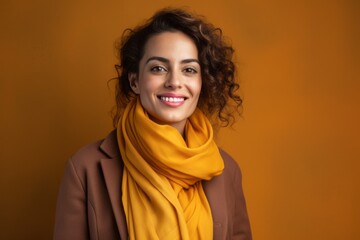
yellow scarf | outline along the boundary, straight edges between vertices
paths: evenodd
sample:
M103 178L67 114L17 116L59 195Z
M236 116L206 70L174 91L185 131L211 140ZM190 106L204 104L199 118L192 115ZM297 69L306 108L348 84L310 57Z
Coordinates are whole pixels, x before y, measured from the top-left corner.
M175 127L167 125L160 125L152 121L142 107L138 97L129 103L118 125L117 136L120 150L124 165L122 188L122 200L127 221L127 226L130 239L143 240L164 239L175 240L212 239L213 233L213 225L210 207L202 187L201 180L209 180L213 177L221 174L224 167L223 162L213 138L212 125L198 108L188 120L185 129L186 142Z

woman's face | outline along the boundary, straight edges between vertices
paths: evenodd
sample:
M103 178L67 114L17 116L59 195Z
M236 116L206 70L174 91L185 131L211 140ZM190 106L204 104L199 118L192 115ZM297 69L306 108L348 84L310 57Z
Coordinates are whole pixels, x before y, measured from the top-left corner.
M152 120L160 124L167 124L173 126L178 129L181 134L183 134L184 129L187 118L194 112L198 102L202 84L200 64L198 58L198 50L191 38L181 32L165 32L152 36L147 42L144 49L144 54L139 64L139 74L129 74L130 84L134 92L139 95L142 105L149 115Z

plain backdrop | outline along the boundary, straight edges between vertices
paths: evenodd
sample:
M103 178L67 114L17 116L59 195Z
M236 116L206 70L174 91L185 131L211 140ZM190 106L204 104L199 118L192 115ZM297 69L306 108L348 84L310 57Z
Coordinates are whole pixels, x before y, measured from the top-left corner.
M359 79L360 1L353 0L305 1L213 0L149 1L143 0L121 1L64 0L2 1L0 3L0 233L0 239L52 239L56 199L59 185L66 161L81 146L102 138L113 128L110 111L114 103L114 84L110 79L116 76L114 66L117 62L114 44L124 29L141 23L159 9L168 6L181 6L203 15L211 22L222 29L236 50L236 62L244 105L243 117L230 129L221 130L216 139L217 143L232 155L240 165L243 173L243 181L254 238L258 240L311 240L360 239L360 186L360 83Z

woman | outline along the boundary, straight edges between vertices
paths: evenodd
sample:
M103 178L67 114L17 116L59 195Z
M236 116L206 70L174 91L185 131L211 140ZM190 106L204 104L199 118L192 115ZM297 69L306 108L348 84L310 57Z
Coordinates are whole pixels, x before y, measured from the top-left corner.
M54 239L61 239L197 239L252 239L241 183L241 172L235 161L227 154L218 148L213 140L213 130L209 118L215 125L217 120L227 125L232 118L230 105L237 110L241 105L241 98L235 94L238 86L234 79L234 65L231 60L233 49L224 43L220 31L201 19L181 10L173 9L166 9L157 13L145 24L125 33L120 46L120 64L117 68L119 74L116 98L117 102L117 112L114 118L116 129L103 140L87 146L78 151L69 161L63 178L58 200Z

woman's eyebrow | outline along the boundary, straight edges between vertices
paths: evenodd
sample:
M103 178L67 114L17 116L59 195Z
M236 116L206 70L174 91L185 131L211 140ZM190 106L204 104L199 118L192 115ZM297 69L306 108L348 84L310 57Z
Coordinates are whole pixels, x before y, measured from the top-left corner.
M165 63L169 63L170 61L170 60L163 57L155 56L148 58L146 62L147 63L153 60L155 60ZM196 59L183 59L185 60L181 60L181 63L188 63L195 62L199 64L200 64L198 60Z
M195 62L199 64L200 66L200 64L199 60L195 59L185 59L180 62L182 63L188 63Z
M153 60L157 60L161 62L167 63L171 62L167 59L162 57L157 56L153 56L153 57L148 58L146 62L147 63Z

